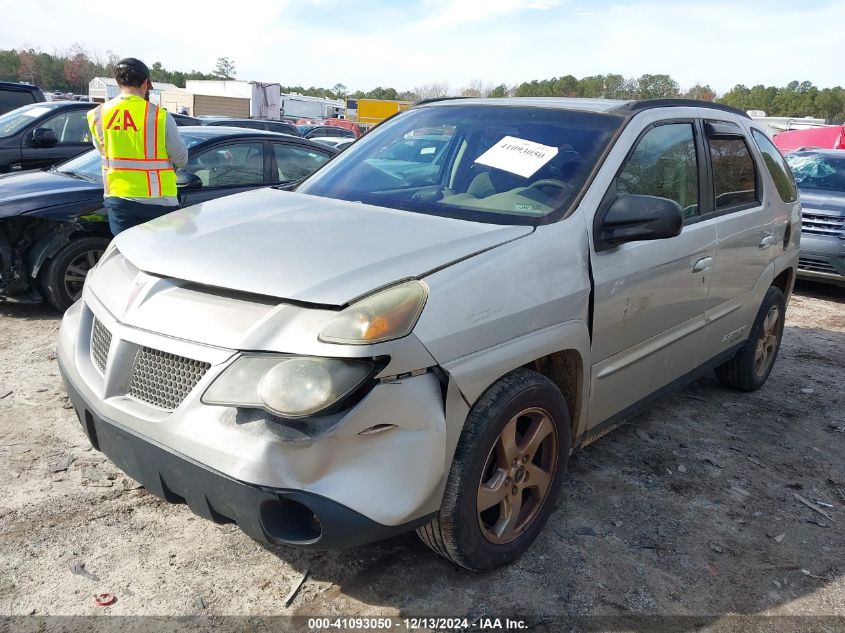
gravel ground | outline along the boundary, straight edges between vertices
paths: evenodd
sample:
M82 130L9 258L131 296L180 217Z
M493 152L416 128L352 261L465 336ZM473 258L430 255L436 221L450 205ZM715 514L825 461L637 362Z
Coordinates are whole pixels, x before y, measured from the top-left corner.
M64 396L53 351L60 319L43 307L0 305L0 615L130 615L203 616L208 623L223 615L520 615L536 630L557 630L554 617L640 615L644 616L845 615L845 290L801 283L790 305L781 354L767 385L753 395L723 390L713 378L702 379L574 456L556 511L540 539L517 564L485 575L464 571L437 557L411 535L348 551L319 553L285 548L265 549L232 526L218 526L194 516L185 506L170 505L145 492L91 448ZM794 495L830 503L830 519L800 503ZM118 600L109 607L96 607L92 595L111 591ZM288 608L284 599L307 570L308 578Z

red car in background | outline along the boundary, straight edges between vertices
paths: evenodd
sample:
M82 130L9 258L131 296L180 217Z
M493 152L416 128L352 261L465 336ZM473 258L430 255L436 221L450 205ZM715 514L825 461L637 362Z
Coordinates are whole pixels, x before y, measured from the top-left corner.
M845 126L825 126L816 128L785 131L775 135L773 141L782 154L804 148L811 149L845 149Z

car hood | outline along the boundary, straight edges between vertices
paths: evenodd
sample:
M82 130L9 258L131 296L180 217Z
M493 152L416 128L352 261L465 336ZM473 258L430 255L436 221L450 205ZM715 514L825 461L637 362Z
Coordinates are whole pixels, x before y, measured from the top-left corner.
M845 215L845 192L831 191L817 191L811 192L800 191L800 201L803 210L829 212L839 215Z
M136 267L148 273L216 287L321 305L344 305L366 293L404 279L421 276L433 270L531 233L531 226L507 226L470 222L270 189L261 189L188 207L120 234L116 243L121 253Z
M35 170L0 175L0 218L20 215L48 207L102 198L103 192L102 185L54 172Z

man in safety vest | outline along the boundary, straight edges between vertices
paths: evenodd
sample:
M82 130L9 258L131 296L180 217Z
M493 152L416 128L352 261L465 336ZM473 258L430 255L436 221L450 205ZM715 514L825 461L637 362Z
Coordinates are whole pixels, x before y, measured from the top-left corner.
M126 229L158 217L179 208L174 167L184 167L188 160L188 151L180 135L174 119L166 110L149 102L149 92L152 87L147 66L139 60L127 57L116 64L115 78L121 91L119 95L90 111L87 116L94 144L101 154L104 186L104 205L108 210L111 231L115 235Z

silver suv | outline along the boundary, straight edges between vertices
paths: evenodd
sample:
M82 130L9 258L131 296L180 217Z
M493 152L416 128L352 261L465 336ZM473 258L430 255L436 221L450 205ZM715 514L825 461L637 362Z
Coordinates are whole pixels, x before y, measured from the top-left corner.
M704 102L552 99L480 99L425 102L385 122L291 192L267 188L189 207L119 235L89 276L81 299L63 317L58 359L72 403L92 444L151 492L216 522L232 522L260 541L316 548L348 547L415 529L429 548L464 567L481 570L508 563L529 547L553 509L570 453L603 435L643 406L713 369L727 387L749 391L762 387L775 362L797 265L801 218L790 171L765 135L740 111ZM435 137L444 143L405 143L400 141Z

